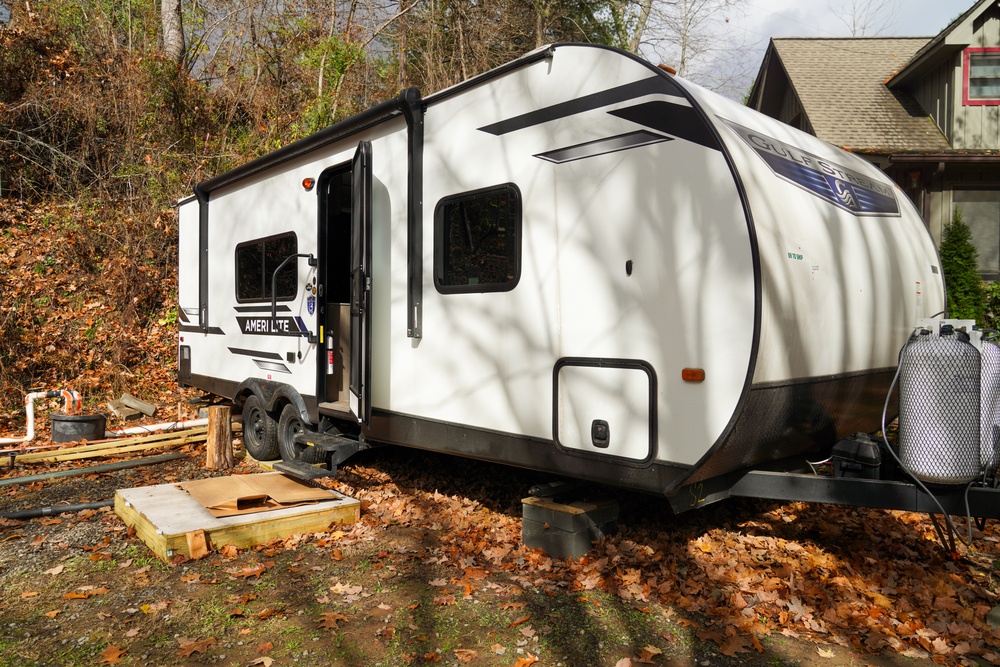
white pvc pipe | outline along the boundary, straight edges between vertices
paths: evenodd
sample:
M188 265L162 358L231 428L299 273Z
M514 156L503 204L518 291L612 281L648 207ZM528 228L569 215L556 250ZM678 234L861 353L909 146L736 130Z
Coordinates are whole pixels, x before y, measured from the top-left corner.
M207 418L190 420L167 422L150 425L145 425L110 431L106 431L105 438L111 438L130 435L139 435L162 431L166 432L174 430L179 430L204 426L208 424ZM237 415L232 418L233 421L241 421L243 416Z
M27 432L23 438L0 438L0 444L19 444L31 441L34 437L34 428L35 424L34 413L34 400L38 398L53 398L62 397L64 401L64 411L68 416L81 408L81 397L77 392L70 390L51 390L43 392L33 392L26 395L24 400L27 420L26 428Z

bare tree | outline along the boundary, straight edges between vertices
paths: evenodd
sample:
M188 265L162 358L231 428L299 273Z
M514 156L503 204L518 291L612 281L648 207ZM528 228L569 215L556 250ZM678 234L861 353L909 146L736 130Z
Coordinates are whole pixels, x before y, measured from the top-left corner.
M748 47L736 31L747 0L658 0L652 4L647 25L641 37L640 52L651 60L671 66L682 76L707 87L730 95L741 93L735 89L747 75L746 68L752 66L750 59L743 56Z
M181 0L161 0L161 19L163 50L164 56L178 65L179 67L183 65L185 54L185 43L183 31Z
M827 6L849 30L851 36L872 36L884 34L891 24L899 7L899 0L847 0L836 5Z

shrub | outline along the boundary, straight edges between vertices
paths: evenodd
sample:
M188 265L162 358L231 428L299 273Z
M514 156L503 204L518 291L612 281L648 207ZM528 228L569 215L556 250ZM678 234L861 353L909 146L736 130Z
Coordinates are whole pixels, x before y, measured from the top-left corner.
M971 231L964 221L960 209L956 208L951 222L944 227L940 249L940 254L947 292L948 316L954 319L975 319L980 325L984 325L984 300L983 283L978 273L978 252L971 239Z

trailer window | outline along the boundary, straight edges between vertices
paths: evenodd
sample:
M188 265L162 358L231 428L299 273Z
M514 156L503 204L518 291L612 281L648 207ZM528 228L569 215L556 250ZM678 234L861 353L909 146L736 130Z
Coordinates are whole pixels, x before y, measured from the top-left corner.
M508 291L515 287L520 277L521 231L521 203L519 190L513 183L448 197L440 201L435 210L435 287L442 293Z
M238 244L236 251L236 294L238 302L270 301L272 277L278 266L288 257L297 253L297 238L293 232ZM286 264L277 277L276 290L278 300L289 300L295 297L297 289L297 258Z

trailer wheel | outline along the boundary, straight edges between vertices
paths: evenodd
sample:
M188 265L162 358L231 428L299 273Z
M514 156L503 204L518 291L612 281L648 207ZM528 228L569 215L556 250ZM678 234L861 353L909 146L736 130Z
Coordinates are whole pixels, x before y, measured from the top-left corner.
M277 434L278 447L283 461L299 461L309 464L320 463L325 460L325 452L315 447L296 444L294 440L295 436L304 431L309 430L303 422L296 407L291 404L286 404L282 410L278 421Z
M276 460L280 455L277 438L277 421L264 410L259 399L256 395L251 395L246 399L242 410L244 429L244 445L248 454L255 459L261 461Z

